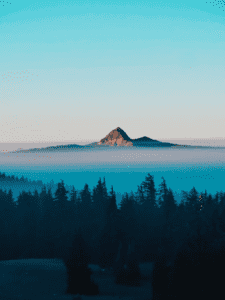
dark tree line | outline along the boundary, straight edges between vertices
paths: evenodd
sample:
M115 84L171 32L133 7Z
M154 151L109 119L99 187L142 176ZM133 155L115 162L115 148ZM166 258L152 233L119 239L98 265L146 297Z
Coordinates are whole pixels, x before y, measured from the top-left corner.
M37 184L42 184L42 181L41 180L37 181L33 181L24 177L25 176L21 176L20 178L17 176L13 175L9 176L11 175L6 175L5 172L0 172L0 181L5 181L17 183L15 182L21 182L25 183L34 184L35 182L35 184L39 183Z
M63 179L58 184L54 194L50 186L43 186L41 191L28 192L22 191L17 198L13 199L12 190L0 190L0 260L24 258L61 258L68 261L75 236L79 232L88 250L89 263L99 264L103 269L107 268L112 269L119 284L121 276L132 283L132 279L128 277L133 275L138 283L138 263L146 261L155 261L160 265L160 260L168 266L175 261L177 253L181 247L187 240L195 237L201 225L201 233L209 243L219 243L224 239L225 225L225 193L221 191L212 196L205 191L198 193L194 186L189 192L182 191L182 199L180 203L175 202L173 191L167 187L164 177L157 190L153 176L148 173L144 180L137 188L135 193L125 193L118 208L115 193L112 185L110 191L107 190L105 179L99 178L96 186L91 191L87 183L79 193L74 186L71 192L67 191ZM125 273L134 274L126 277Z

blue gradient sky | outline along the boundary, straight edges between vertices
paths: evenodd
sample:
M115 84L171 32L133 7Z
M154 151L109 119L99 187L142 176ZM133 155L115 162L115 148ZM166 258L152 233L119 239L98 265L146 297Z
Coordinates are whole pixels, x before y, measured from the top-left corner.
M40 142L90 140L100 140L113 129L119 126L132 138L147 136L154 139L173 138L199 138L224 137L225 81L225 11L207 1L177 0L149 1L74 1L10 0L8 4L0 2L0 77L0 142ZM18 74L24 77L17 79Z

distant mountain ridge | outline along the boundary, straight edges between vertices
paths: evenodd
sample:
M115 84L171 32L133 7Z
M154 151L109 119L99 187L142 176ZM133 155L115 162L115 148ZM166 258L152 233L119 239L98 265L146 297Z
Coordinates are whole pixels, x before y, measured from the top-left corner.
M165 142L161 142L147 137L146 136L139 138L135 139L131 139L124 130L119 127L117 127L117 128L111 131L111 132L98 142L90 143L92 144L82 145L73 144L53 146L42 148L35 148L27 150L16 151L17 153L20 152L34 152L46 150L49 151L62 151L71 149L89 149L94 148L117 147L163 147L182 146L180 145Z
M119 127L117 127L117 128L113 130L104 138L100 140L101 141L96 144L99 145L118 146L124 146L128 147L130 146L139 147L143 147L162 146L177 146L179 145L169 143L165 143L149 138L145 136L140 138L135 139L131 139L124 131L124 130Z

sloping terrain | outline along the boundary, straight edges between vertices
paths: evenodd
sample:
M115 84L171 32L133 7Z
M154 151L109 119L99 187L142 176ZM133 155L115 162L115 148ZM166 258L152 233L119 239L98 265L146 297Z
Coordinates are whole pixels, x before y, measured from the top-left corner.
M89 265L93 272L93 280L98 284L100 294L96 296L74 295L66 295L67 281L66 268L62 260L56 259L22 259L20 260L16 260L0 261L0 267L1 271L0 278L0 299L23 300L32 300L36 299L51 300L73 300L77 299L89 300L93 299L98 300L113 300L122 299L126 300L141 299L151 300L151 280L143 281L140 287L130 287L118 285L115 284L113 275L109 272L103 271L96 265ZM143 274L151 274L152 270L152 264L142 264L141 267Z

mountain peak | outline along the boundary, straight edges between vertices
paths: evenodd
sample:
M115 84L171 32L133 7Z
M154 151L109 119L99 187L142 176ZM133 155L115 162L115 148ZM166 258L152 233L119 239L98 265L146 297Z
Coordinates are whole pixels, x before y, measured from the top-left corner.
M98 145L103 145L120 146L132 146L132 139L126 134L124 130L123 130L119 127L117 127L117 128L111 131L105 138L101 139Z
M146 136L140 137L142 138L132 139L128 136L124 130L119 127L117 127L117 128L113 130L96 144L97 145L117 146L125 146L144 147L154 147L171 146L174 144L167 143L163 143L159 141L149 138Z

